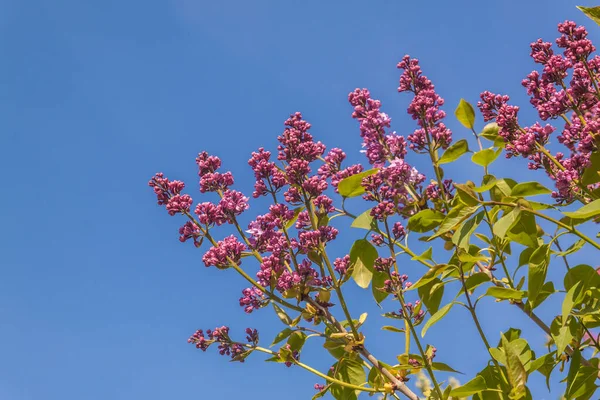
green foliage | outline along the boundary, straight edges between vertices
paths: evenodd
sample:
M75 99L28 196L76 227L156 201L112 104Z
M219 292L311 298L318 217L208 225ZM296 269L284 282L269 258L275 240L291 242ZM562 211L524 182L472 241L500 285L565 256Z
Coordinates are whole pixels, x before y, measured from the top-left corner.
M371 169L348 177L341 180L338 185L338 191L341 196L349 198L359 196L366 192L365 191L361 184L363 179L364 178L371 175L377 173L378 169Z
M373 270L374 262L377 257L377 251L373 245L366 239L360 239L355 241L350 251L350 260L353 271L352 276L357 285L363 288L367 288L369 285L373 276Z
M473 129L475 121L475 113L472 105L463 99L460 99L459 105L456 107L455 114L457 118L462 125L469 129Z

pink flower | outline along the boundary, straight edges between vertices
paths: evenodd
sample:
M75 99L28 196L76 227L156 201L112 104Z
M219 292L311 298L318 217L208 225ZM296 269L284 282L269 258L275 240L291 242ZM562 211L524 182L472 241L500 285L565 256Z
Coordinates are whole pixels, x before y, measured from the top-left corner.
M241 255L242 251L246 250L246 246L238 241L235 236L231 235L218 242L216 246L210 248L203 256L203 261L206 267L215 266L220 269L228 268L232 262L238 265L240 264Z

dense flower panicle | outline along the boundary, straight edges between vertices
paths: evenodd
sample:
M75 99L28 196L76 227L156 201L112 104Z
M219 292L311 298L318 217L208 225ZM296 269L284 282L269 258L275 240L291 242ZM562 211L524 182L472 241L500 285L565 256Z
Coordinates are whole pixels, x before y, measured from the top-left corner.
M586 59L591 53L595 51L595 48L591 41L587 37L588 33L584 26L577 26L575 22L571 21L566 21L563 23L558 24L558 31L563 35L556 40L558 47L565 49L564 52L565 56L569 58L574 62L582 59Z
M297 112L289 117L285 122L286 127L282 135L277 138L281 144L278 147L279 152L278 159L290 162L293 160L304 160L310 162L314 161L324 153L326 147L320 142L314 142L312 136L308 131L312 125L302 119L302 114Z
M370 93L367 89L357 89L348 96L349 103L354 107L353 118L358 120L360 125L360 135L363 139L363 151L366 155L369 162L375 166L382 166L388 158L404 157L406 152L404 139L394 134L388 143L394 147L392 149L388 144L386 129L390 127L391 120L388 115L380 111L381 105L380 101L371 98Z
M188 343L190 343L194 344L197 348L203 350L201 351L206 351L212 342L206 339L206 337L203 330L198 330L188 339Z
M387 243L386 242L383 236L379 234L372 233L371 236L371 243L376 246L379 247L380 247Z
M172 216L178 213L188 213L193 202L192 198L188 194L182 195L178 194L169 198L169 199L166 205L166 208L170 216Z
M214 156L210 156L206 151L199 153L196 159L196 163L198 166L198 173L200 177L206 174L215 172L219 169L221 165L221 161L218 157Z
M384 280L384 286L378 289L382 290L388 293L393 293L394 295L397 291L407 289L412 285L408 281L408 277L406 274L402 274L402 275L395 271L390 271L390 279ZM399 315L393 312L392 311L391 315L398 317Z
M545 64L552 55L554 54L552 48L552 44L548 42L544 42L542 39L538 39L537 41L530 44L531 50L530 55L536 63Z
M549 169L552 172L548 175L555 180L557 190L552 193L552 196L559 202L569 202L574 200L575 196L581 193L581 188L578 187L576 183L581 177L585 169L589 164L589 154L579 153L574 153L566 159L562 153L557 153L556 158L561 165L563 166L564 170L559 169L551 164Z
M247 288L242 291L243 296L239 300L240 307L244 307L244 311L249 314L256 309L263 307L266 303L266 299L262 291L261 291L255 287L250 287L252 288Z
M334 212L335 210L332 199L325 195L320 195L313 200L313 204L315 208L315 212L317 216L322 216Z
M341 258L336 258L333 263L335 271L339 273L341 277L342 276L347 272L350 265L350 257L351 256L347 255Z
M327 287L331 286L331 277L320 277L318 272L311 266L313 264L308 260L306 259L298 264L298 269L292 272L285 269L277 279L276 289L282 293L296 287Z
M326 190L328 186L327 181L323 178L317 175L316 175L307 179L302 183L302 187L305 192L309 198L315 198L319 196Z
M294 216L294 211L290 209L287 205L283 204L274 204L269 207L269 211L272 216L277 227L281 229L285 223L292 220Z
M423 75L417 59L411 59L407 54L398 65L397 67L403 71L400 80L398 90L400 92L412 92L414 96L408 108L408 112L414 120L418 121L419 128L412 134L407 137L411 143L409 147L417 152L421 152L429 149L430 141L434 140L433 147L446 149L451 144L452 138L452 133L441 121L446 115L444 111L439 108L444 105L444 100L435 92L435 88L431 81ZM427 138L428 134L430 139Z
M342 162L346 158L346 154L342 150L338 148L332 148L324 158L325 162L318 170L318 174L323 177L327 178L332 176L340 171Z
M414 207L416 201L410 193L408 188L415 189L420 188L421 183L425 180L425 176L419 173L415 168L410 166L404 159L394 159L388 167L382 168L375 174L363 178L362 185L366 192L363 196L365 200L378 202L379 204L372 208L370 215L379 220L382 220L397 213L406 214L410 215L415 211Z
M380 272L387 272L393 264L394 260L394 258L389 257L385 258L381 257L377 257L374 262L374 269Z
M252 248L260 253L269 252L278 252L287 249L287 241L284 236L283 232L278 229L282 228L282 220L270 213L264 215L260 215L253 221L249 223L248 228L246 232L250 234L249 241Z
M536 144L542 145L542 146L546 144L550 135L555 129L554 127L548 124L542 126L537 122L530 127L526 127L509 137L510 141L506 145L505 149L507 158L520 155L529 156L537 152Z
M248 202L248 198L241 193L237 191L229 189L222 193L222 198L219 203L219 207L221 208L223 214L226 216L229 223L233 223L236 215L237 217L239 215L249 208Z
M509 96L505 95L500 95L494 94L488 91L485 91L480 94L481 101L479 101L477 105L481 112L485 123L486 122L493 120L497 117L499 109L509 101Z
M206 267L215 266L221 269L228 268L232 262L238 265L240 264L241 255L242 251L246 250L246 246L238 241L237 237L231 235L218 242L216 246L211 247L203 256L203 261Z
M394 203L387 201L381 202L371 209L370 215L379 221L382 221L391 216L396 215L397 209Z
M437 181L432 181L425 189L425 197L435 203L439 199L441 198L442 192ZM443 189L446 196L450 201L454 197L453 192L455 188L451 179L446 179L443 183Z
M308 229L312 228L312 224L308 211L304 210L299 213L295 223L295 228L299 230Z
M393 224L392 233L395 240L400 240L404 239L406 235L406 231L402 223L401 222L397 222Z
M248 162L254 172L256 181L254 186L255 190L252 197L256 198L265 195L270 191L276 192L288 183L285 175L282 171L278 169L275 163L270 161L271 153L263 149L265 148L259 148L257 152L253 152L251 157Z
M246 328L245 332L247 336L246 335L246 340L250 343L256 346L258 344L259 340L259 334L257 330L258 329Z
M286 253L283 257L277 254L272 254L268 256L264 257L259 270L256 275L258 280L258 283L265 287L270 287L274 278L276 283L277 278L283 271L285 267L285 263L289 262L289 255Z
M586 196L579 181L589 164L589 154L598 149L596 137L600 131L598 93L595 82L600 66L600 56L590 57L595 48L587 36L586 29L569 20L558 25L558 31L562 34L556 41L557 45L564 50L564 56L553 53L552 44L539 39L531 45L531 56L535 62L543 66L542 72L533 71L521 82L530 97L530 102L537 110L541 120L554 119L560 117L566 121L563 130L557 138L558 142L564 145L572 152L568 159L559 151L552 161L547 152L542 152L541 147L546 145L555 128L549 125L543 126L537 122L528 127L520 127L517 119L518 107L508 105L508 97L485 92L481 93L481 100L478 105L486 122L495 118L499 128L499 134L506 142L506 154L508 158L520 155L529 158L529 169L544 169L556 183L556 191L552 194L559 203L572 201L576 197ZM566 81L571 70L571 80ZM561 167L556 167L556 162L560 163Z
M548 119L557 117L566 112L569 106L567 94L564 89L557 90L555 84L541 79L537 71L532 71L521 83L527 90L528 95L531 96L530 102L537 110L540 117L544 121Z
M231 172L221 173L217 172L211 173L210 172L203 175L200 180L200 190L202 193L209 192L214 192L227 190L229 186L233 185L234 181L233 176Z
M339 231L335 228L330 226L322 226L317 229L319 230L305 231L301 231L298 236L298 247L301 252L305 254L318 249L321 244L325 244L335 239Z
M229 336L229 328L225 326L218 328L216 328L212 331L207 329L206 334L209 336L213 343L218 343L218 350L219 354L224 355L231 356L232 361L237 361L244 362L244 357L240 357L244 352L244 348L241 344L233 342Z
M149 186L153 188L154 192L157 196L157 201L158 205L167 205L170 198L181 193L185 186L183 182L175 180L176 181L171 181L165 177L163 173L156 173L151 179L148 184Z
M229 327L223 326L205 332L202 330L198 330L188 339L188 343L194 344L196 348L206 351L213 343L217 343L219 354L230 356L233 362L234 361L244 362L245 357L247 354L243 345L232 340L229 335ZM248 328L246 330L247 337L246 338L248 342L255 346L257 345L259 336L257 330Z
M190 239L193 239L194 245L198 248L201 244L201 240L199 240L202 235L200 230L198 226L194 223L188 220L179 230L180 237L179 239L182 243Z
M297 187L293 186L290 186L286 192L284 192L284 200L289 203L293 205L299 205L303 203L303 200L300 192Z
M586 126L582 125L581 120L575 115L572 116L570 124L565 124L562 134L557 137L557 140L573 152L589 153L593 152L596 148L594 141L594 135L600 133L600 119L592 119L597 117L591 115L586 115ZM593 114L597 114L598 110L594 110Z
M220 205L216 205L210 202L205 202L197 205L195 209L195 213L198 217L200 223L208 226L213 225L220 225L224 224L227 220Z

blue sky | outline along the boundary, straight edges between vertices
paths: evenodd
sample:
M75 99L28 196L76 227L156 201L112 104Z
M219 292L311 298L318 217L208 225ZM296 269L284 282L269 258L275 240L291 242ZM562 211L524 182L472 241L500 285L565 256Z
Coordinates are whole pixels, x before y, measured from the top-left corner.
M270 309L246 316L236 303L245 284L231 272L204 268L199 250L178 242L177 228L183 222L158 207L146 181L160 169L171 178L185 180L192 196L199 200L194 158L201 149L217 154L237 177L237 189L251 191L252 175L246 164L250 152L260 145L273 149L287 115L300 110L313 125L312 134L329 146L342 146L356 161L361 139L346 98L355 87L368 87L391 116L394 130L409 134L415 125L405 111L409 98L396 92L399 73L395 65L406 52L420 59L426 75L434 81L450 115L461 96L474 103L483 89L507 93L526 110L521 117L534 119L519 81L532 69L528 44L539 37L554 40L556 24L568 18L588 25L596 42L600 31L575 9L573 1L461 1L409 2L400 0L340 1L192 0L144 1L36 1L0 0L0 166L5 172L4 195L0 197L0 249L2 256L0 287L0 398L14 400L219 398L306 399L313 394L314 377L301 370L263 362L258 354L244 365L232 364L213 352L202 354L185 343L195 329L227 324L241 332L247 325L260 328L267 343L277 330ZM449 319L432 328L425 341L437 345L439 360L471 374L484 366L487 357L465 312L456 309ZM508 323L523 328L538 350L545 336L508 305L484 304L480 317L493 343ZM350 290L350 305L355 314L369 310L373 322L366 330L374 354L385 354L389 363L402 349L402 336L378 331L377 309L366 303L360 290ZM333 361L314 344L303 354L303 360L325 370ZM539 375L531 381L535 399L558 399L559 379L553 379L553 394L549 396ZM522 175L524 163L515 161L496 171ZM480 173L459 162L447 174ZM448 123L457 138L469 136L450 116ZM341 255L350 247L351 235L333 249ZM417 276L424 271L406 262L407 273ZM550 322L553 311L539 311Z

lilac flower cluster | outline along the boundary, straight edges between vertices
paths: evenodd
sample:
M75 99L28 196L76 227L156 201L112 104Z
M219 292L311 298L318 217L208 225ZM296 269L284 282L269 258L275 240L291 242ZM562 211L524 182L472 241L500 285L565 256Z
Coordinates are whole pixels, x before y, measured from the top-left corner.
M506 141L506 157L523 156L530 160L529 169L543 168L556 183L556 191L552 194L558 202L569 202L576 198L584 196L587 189L593 190L596 186L586 187L579 183L584 170L588 167L591 153L598 150L600 92L598 88L598 75L600 71L600 56L590 57L596 48L587 37L588 33L583 26L577 26L573 21L566 21L558 25L558 30L561 35L556 41L557 46L563 50L562 54L555 54L550 43L539 39L531 44L531 56L534 61L542 66L542 71L533 71L521 82L530 97L530 103L535 107L542 121L560 118L565 121L562 132L556 139L570 151L570 156L566 157L561 151L552 158L541 149L548 143L549 138L556 128L548 124L544 125L537 122L528 127L520 127L518 120L519 108L508 104L508 96L496 95L486 91L481 94L481 100L478 104L485 121L496 120L499 127L499 135Z
M386 133L386 128L390 128L391 120L388 115L380 111L381 105L381 101L370 98L370 92L366 89L357 89L349 94L348 99L354 110L352 117L358 120L360 124L360 134L363 139L363 148L369 162L376 167L382 166L388 159L403 158L406 153L406 144L405 139L394 132Z
M233 362L234 361L244 362L245 358L244 354L248 353L243 344L232 341L229 335L229 327L223 326L205 332L202 330L198 330L188 339L188 343L194 344L196 348L205 351L214 343L218 343L218 354L230 356ZM256 346L258 344L259 336L256 329L246 328L246 339L252 346Z
M415 151L420 152L427 151L440 148L445 149L451 144L452 138L452 132L441 122L446 115L440 108L444 104L444 100L436 93L434 85L427 77L423 75L418 60L406 55L397 65L403 72L400 78L398 92L412 92L414 96L408 108L408 112L412 117L418 123L419 127L415 132L407 137L410 143L409 147Z

